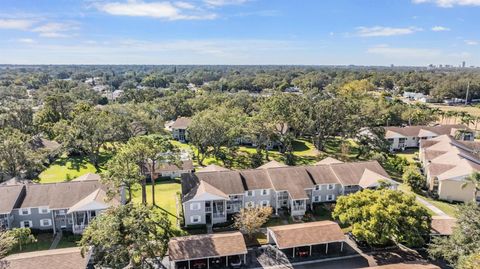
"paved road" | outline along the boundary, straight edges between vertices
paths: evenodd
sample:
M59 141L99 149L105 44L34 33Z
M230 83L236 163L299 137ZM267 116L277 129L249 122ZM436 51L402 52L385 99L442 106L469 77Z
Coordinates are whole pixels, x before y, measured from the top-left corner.
M432 204L430 203L426 200L418 196L416 196L416 199L421 203L434 212L436 215L448 217L448 215L444 212Z
M369 266L368 262L365 258L361 257L358 257L354 258L350 258L346 259L327 262L322 262L303 265L293 266L293 268L298 269L347 269L362 268L367 267Z

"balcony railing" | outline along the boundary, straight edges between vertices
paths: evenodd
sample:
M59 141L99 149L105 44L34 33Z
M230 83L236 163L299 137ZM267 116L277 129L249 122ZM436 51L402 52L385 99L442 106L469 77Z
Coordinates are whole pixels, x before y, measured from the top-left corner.
M78 234L79 234L83 233L84 229L88 226L84 224L78 224L80 225L75 224L74 226L73 224L72 230L73 228L73 233Z

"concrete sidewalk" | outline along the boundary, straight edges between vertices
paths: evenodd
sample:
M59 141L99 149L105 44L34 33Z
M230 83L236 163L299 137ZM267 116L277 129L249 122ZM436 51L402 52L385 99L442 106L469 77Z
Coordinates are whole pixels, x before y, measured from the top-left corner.
M448 217L450 216L446 214L446 213L441 210L426 200L416 195L416 197L417 201L418 201L424 205L429 209L435 213L436 215Z

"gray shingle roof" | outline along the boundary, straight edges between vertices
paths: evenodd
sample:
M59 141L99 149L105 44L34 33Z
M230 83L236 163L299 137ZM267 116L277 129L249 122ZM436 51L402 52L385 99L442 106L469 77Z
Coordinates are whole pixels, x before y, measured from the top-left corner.
M0 214L9 214L18 203L22 195L22 192L24 195L24 186L22 185L6 185L4 186L0 186Z

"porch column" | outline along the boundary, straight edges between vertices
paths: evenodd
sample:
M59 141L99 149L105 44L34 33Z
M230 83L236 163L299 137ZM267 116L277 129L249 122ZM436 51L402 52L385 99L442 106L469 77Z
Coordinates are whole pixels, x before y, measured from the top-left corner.
M341 245L341 252L343 252L344 242L342 240Z
M51 211L52 219L53 233L56 234L56 227L54 214L54 210Z
M226 267L228 267L228 256L226 256Z
M210 267L209 262L209 258L207 258L207 269L211 268Z
M324 253L328 254L328 243L326 243L326 252Z
M246 260L247 254L244 254L244 263L246 266Z
M293 249L293 258L295 258L295 246Z
M191 265L191 260L188 260L188 269L190 269Z
M313 255L312 254L312 247L310 244L309 249L309 256Z

